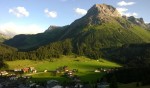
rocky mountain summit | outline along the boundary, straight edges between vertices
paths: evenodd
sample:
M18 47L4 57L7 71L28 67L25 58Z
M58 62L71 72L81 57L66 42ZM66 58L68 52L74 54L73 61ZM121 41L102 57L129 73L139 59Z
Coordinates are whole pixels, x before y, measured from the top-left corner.
M72 25L77 25L85 23L83 24L86 25L92 25L95 24L93 25L101 24L105 22L109 22L111 18L111 20L112 20L117 17L117 18L122 16L121 15L118 11L116 11L118 10L110 5L104 4L96 4L90 8L85 16L84 15L81 19L77 19L74 23L73 21Z
M108 17L108 16L115 17L121 17L121 14L117 11L118 10L110 5L104 4L96 4L91 8L89 9L87 14L88 16L91 15L95 16L99 16L99 18Z

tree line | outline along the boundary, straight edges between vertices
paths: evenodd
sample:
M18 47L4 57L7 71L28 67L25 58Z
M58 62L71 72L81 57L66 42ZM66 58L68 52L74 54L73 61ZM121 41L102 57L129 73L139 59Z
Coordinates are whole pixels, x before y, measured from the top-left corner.
M16 49L12 49L11 47L3 45L0 46L0 57L1 59L10 61L23 59L24 61L24 59L35 60L49 59L54 58L58 58L62 55L68 55L72 53L72 49L71 40L67 39L67 40L55 42L45 46L43 46L36 50L27 52L23 52L19 51Z
M150 75L149 77L150 71L150 67L137 67L139 68L135 67L137 68L133 67L135 68L121 68L112 73L106 74L105 76L110 83L115 81L114 80L116 80L116 82L127 84L129 83L136 82L136 86L141 86L150 85ZM114 86L117 86L117 84L113 83L114 84L116 85ZM118 87L111 87L114 88L118 88ZM113 78L113 81L112 79Z
M51 60L54 58L58 58L62 56L60 55L72 55L72 54L77 56L79 55L86 56L92 59L107 58L105 59L113 60L126 66L132 67L137 66L141 67L142 66L150 66L150 44L136 44L124 45L120 47L110 48L102 48L99 42L99 41L92 42L92 39L83 41L82 42L77 40L67 39L64 40L55 42L49 44L45 46L40 47L36 50L25 52L20 51L12 47L6 45L0 44L0 59L5 60L11 61L16 60L22 60L26 59L33 60L42 60L47 59Z

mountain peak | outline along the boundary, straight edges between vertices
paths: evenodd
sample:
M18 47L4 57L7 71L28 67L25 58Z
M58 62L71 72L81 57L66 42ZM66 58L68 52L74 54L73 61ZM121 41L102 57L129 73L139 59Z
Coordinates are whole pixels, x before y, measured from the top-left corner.
M104 4L96 4L90 9L89 9L87 14L92 14L93 16L93 14L103 17L109 16L114 17L121 17L121 15L117 10L117 9L110 5Z
M114 18L122 17L121 15L117 10L117 9L110 5L104 4L96 4L92 6L88 11L86 15L79 19L73 22L72 25L76 26L83 25L99 25L103 23L111 22L111 21L115 20Z

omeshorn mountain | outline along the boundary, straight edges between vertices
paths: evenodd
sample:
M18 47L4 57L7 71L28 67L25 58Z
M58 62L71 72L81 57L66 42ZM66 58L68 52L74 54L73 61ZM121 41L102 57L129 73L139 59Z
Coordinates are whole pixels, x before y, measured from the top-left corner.
M34 35L18 35L11 39L4 42L6 44L17 48L21 50L32 49L51 43L61 41L63 41L67 39L71 40L71 43L75 51L78 50L82 51L83 53L88 51L89 50L95 51L104 48L117 47L121 46L125 44L133 44L146 43L150 43L150 36L149 25L145 24L142 18L136 18L132 16L132 17L121 16L117 10L117 9L109 5L103 4L95 4L94 6L89 9L86 15L79 19L75 20L72 24L62 27L52 26L47 30L43 33L38 34Z

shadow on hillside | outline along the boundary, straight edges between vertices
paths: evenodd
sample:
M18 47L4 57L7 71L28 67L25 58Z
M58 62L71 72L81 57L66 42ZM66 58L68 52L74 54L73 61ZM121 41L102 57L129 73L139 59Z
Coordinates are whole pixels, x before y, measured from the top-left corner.
M83 82L94 82L102 78L105 74L104 72L98 73L97 73L93 71L94 72L88 72L84 74L85 73L80 74L80 73L81 72L74 74L78 76L82 83ZM40 76L42 77L33 77L29 80L32 80L34 82L47 82L49 80L58 80L60 83L67 82L65 81L69 82L73 81L73 79L68 77L63 76L59 75L61 76L56 76L44 77Z

